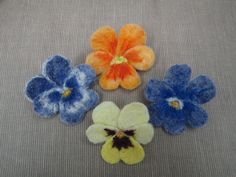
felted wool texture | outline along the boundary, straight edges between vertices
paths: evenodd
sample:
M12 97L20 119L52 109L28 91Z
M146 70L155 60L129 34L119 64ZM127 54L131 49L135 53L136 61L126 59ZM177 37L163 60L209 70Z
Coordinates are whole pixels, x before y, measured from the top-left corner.
M163 127L165 131L171 134L180 134L184 132L186 125L192 128L198 128L202 126L207 122L208 118L207 112L203 108L199 106L211 100L216 94L216 89L214 83L207 76L201 75L190 81L191 73L191 69L188 65L184 64L180 65L178 64L171 67L167 72L165 76L163 81L153 79L149 81L145 89L145 95L146 99L152 103L148 105L150 116L150 122L155 126L159 127Z
M90 88L96 79L96 74L89 65L82 64L75 67L71 67L69 60L61 56L58 55L51 57L43 63L42 74L34 77L26 84L26 91L25 89L26 96L33 104L35 112L40 116L44 118L48 118L53 116L60 112L60 118L61 122L68 124L73 124L80 123L83 119L87 111L93 108L99 101L99 97L97 93Z
M236 140L235 118L236 112L236 71L235 48L236 37L235 33L236 25L236 1L230 0L145 0L91 0L49 0L0 0L0 7L0 64L0 162L0 177L89 177L94 176L111 177L186 177L234 177L236 173L236 158L235 154ZM59 53L67 57L75 65L85 62L86 54L90 52L89 37L99 26L109 25L118 31L125 23L135 23L141 25L147 33L147 45L153 49L157 59L151 69L147 72L139 72L143 84L130 92L120 88L111 92L104 92L97 83L93 87L103 101L110 100L117 104L120 108L129 103L135 101L146 103L143 92L148 80L155 78L162 79L168 68L176 63L187 63L192 69L193 77L202 74L208 75L214 82L217 88L217 95L214 100L201 106L209 113L208 124L199 130L193 129L187 129L185 133L180 136L170 136L159 128L155 128L155 135L151 143L144 146L145 156L143 162L130 167L120 163L114 166L104 163L99 153L100 145L93 145L86 140L85 131L92 122L91 115L92 111L88 112L83 122L74 127L65 126L58 121L59 115L52 119L42 120L34 113L31 103L25 99L23 91L26 83L31 77L41 73L41 65L46 57Z
M138 74L135 69L142 71L145 71L151 68L154 63L155 57L153 50L145 45L146 43L146 34L144 30L139 25L133 24L127 24L121 28L119 35L118 36L112 27L106 26L100 28L92 34L91 39L91 46L94 51L88 55L86 59L86 63L92 66L96 70L97 75L101 75L99 83L102 88L106 90L115 90L120 86L128 90L132 90L136 88L141 84L141 80Z
M117 163L121 160L126 164L130 165L135 164L141 162L144 158L145 154L143 148L139 143L144 144L150 143L154 135L154 130L151 124L148 123L149 117L148 110L144 104L138 102L134 102L127 105L121 110L112 102L105 101L98 105L94 110L92 116L94 124L88 127L86 131L86 136L88 137L89 141L95 144L105 142L102 147L101 154L102 158L108 163L113 164Z

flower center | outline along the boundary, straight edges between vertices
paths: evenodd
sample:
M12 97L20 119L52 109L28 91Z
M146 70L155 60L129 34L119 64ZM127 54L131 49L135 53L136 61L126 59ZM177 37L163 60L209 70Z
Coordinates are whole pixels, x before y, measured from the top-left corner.
M116 136L121 139L122 138L126 135L125 134L123 131L118 131L117 133L116 131Z
M69 88L65 90L64 91L62 94L63 97L67 97L71 95L72 91L73 90Z
M181 110L183 107L184 106L182 101L177 98L170 97L172 98L168 98L167 101L169 105L170 106L176 109L177 110Z
M115 57L114 57L110 64L110 65L119 64L126 63L129 61L127 59L122 56L117 56Z

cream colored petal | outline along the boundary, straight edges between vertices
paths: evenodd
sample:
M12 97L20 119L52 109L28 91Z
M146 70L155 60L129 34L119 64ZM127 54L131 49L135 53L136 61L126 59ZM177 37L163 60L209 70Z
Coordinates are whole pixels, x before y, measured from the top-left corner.
M94 124L90 126L89 126L86 131L86 135L90 142L95 143L93 144L101 143L107 140L110 137L106 134L108 133L104 130L107 129L112 130L116 130L116 128L115 127L107 126L100 124Z
M93 110L92 117L94 123L98 123L100 124L112 126L117 127L117 120L120 113L120 109L112 102L105 101L100 104Z
M127 105L121 110L118 120L118 128L125 130L131 128L136 125L141 125L139 124L147 123L149 120L149 115L147 107L143 104L138 102L134 102Z
M134 136L136 141L137 141L142 144L148 144L153 139L154 133L154 129L152 125L148 123L144 123L146 124L142 124L134 127L135 131L135 135Z

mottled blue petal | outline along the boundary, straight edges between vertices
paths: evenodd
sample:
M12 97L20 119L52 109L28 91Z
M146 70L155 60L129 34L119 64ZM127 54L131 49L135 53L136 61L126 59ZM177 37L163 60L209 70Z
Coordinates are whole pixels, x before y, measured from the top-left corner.
M59 109L59 104L58 104L60 100L61 96L61 89L57 88L53 88L53 89L46 91L41 94L33 100L34 108L34 109L37 113L39 115L46 118L51 117L58 113Z
M60 103L60 107L61 121L64 123L69 124L73 124L80 123L83 119L85 116L86 112L93 108L98 102L99 101L98 96L95 92L91 90L87 90L79 87L78 92L80 95L81 96L76 96L72 99L69 101L62 100Z
M45 61L43 65L43 75L49 79L53 81L58 85L61 86L63 85L66 78L70 72L71 70L70 64L69 60L68 60L61 56L55 55L57 56L54 56Z
M184 121L180 121L176 119L172 119L174 120L170 120L166 122L165 122L163 126L165 131L173 135L176 135L180 134L184 132L186 127Z
M160 127L162 125L163 121L164 120L159 119L161 118L160 115L160 107L159 109L158 104L154 103L151 103L148 107L149 112L150 116L150 120L149 120L151 124L152 124L157 127Z
M153 80L153 79L149 81L145 89L145 96L147 100L152 101L156 101L160 99L164 99L174 96L174 94L173 90L169 87L167 83L163 81L155 80Z
M191 75L191 69L188 65L184 64L180 65L177 64L169 68L165 76L164 81L166 81L175 91L175 89L180 90L186 87L190 79Z
M82 64L72 69L65 83L65 86L71 88L73 88L81 86L87 88L91 87L94 82L96 79L96 75L95 71L88 65L86 64Z
M202 108L201 107L190 102L186 102L185 104L185 108L184 110L185 112L186 122L190 127L194 128L198 128L202 126L207 123L208 117L207 112Z
M201 75L190 81L190 82L187 88L187 93L188 93L191 100L198 103L199 104L203 104L211 100L216 94L216 89L214 84L207 76Z
M33 78L27 83L25 92L27 97L30 101L32 101L42 93L45 91L47 91L53 88L54 86L55 88L55 84L44 77L42 76L37 76Z

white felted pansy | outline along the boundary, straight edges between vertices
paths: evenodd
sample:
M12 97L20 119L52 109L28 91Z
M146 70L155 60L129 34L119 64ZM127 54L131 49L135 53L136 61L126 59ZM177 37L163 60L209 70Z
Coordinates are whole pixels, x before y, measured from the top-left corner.
M135 164L143 160L145 155L143 148L140 144L145 144L150 143L154 135L154 130L151 124L149 124L149 114L147 109L145 105L138 102L134 102L127 105L121 110L112 102L103 102L95 108L93 112L92 117L94 124L89 127L86 131L86 134L90 142L95 144L105 142L102 147L101 154L102 157L107 163L114 164L121 160L127 164Z

